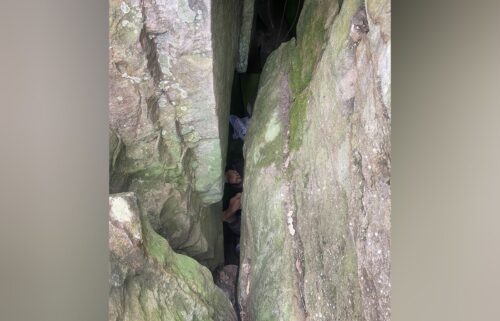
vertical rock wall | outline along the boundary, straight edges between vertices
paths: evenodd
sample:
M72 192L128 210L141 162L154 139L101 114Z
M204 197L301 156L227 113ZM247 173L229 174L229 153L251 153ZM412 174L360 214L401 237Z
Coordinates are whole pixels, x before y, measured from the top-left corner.
M236 68L238 72L243 73L247 71L248 61L249 55L254 22L254 12L255 0L244 0L243 3L242 18L242 22L239 40L239 58L238 63Z
M136 192L141 210L147 214L154 229L167 238L173 249L196 258L212 268L222 261L222 229L220 219L223 182L222 178L227 138L230 93L233 74L238 59L239 35L243 0L110 0L110 58L109 62L110 120L111 193L130 191Z
M159 235L151 228L147 218L141 215L137 205L137 199L133 193L122 193L110 196L109 228L110 268L109 321L236 321L237 317L231 303L220 289L215 286L209 270L191 258L176 253L171 249L166 240Z
M245 172L241 250L241 266L238 291L243 321L348 320L390 320L389 296L390 167L390 42L390 0L352 0L305 0L297 30L297 39L284 44L268 58L261 79L253 116L245 144Z

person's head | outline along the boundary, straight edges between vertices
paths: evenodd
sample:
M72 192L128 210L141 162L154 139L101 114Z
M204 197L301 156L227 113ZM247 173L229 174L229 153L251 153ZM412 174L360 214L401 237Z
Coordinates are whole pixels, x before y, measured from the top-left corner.
M230 169L226 171L226 182L232 185L238 185L242 183L242 179L240 175L237 171L233 169Z

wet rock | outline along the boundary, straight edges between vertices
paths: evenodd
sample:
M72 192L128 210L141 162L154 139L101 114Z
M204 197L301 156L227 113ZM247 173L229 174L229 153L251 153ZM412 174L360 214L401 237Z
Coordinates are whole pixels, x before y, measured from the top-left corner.
M231 303L220 289L214 285L210 271L189 257L175 253L171 248L166 240L154 231L145 217L140 215L140 211L137 205L137 199L133 193L122 193L110 196L109 229L110 270L109 320L118 321L147 321L151 320L166 321L178 320L189 321L201 320L226 321L236 321L237 317Z
M156 1L110 0L110 46L109 75L111 145L113 158L110 192L134 191L137 195L141 211L147 214L154 229L167 238L173 248L201 260L212 268L221 263L222 254L216 251L222 247L219 239L213 236L222 232L218 202L222 199L223 171L227 139L230 92L234 69L238 59L238 38L243 0L208 1L166 0Z
M252 120L245 142L245 180L244 184L241 247L241 266L238 289L242 320L260 321L265 320L389 320L390 261L389 254L390 210L390 107L390 1L384 1L353 1L311 1L306 0L297 27L297 39L284 44L269 56L262 74Z

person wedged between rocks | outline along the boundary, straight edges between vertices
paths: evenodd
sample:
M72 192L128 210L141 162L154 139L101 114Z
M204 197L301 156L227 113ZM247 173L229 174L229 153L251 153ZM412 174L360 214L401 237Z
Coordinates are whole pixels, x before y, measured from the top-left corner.
M226 181L224 190L222 219L225 227L230 234L227 241L232 244L230 251L235 251L235 256L239 251L239 241L241 221L241 197L243 181L243 160L236 160L227 166L225 173Z
M227 166L225 174L226 180L225 191L223 201L223 220L234 234L240 236L241 208L241 197L243 181L242 172L243 174L243 163L240 159Z

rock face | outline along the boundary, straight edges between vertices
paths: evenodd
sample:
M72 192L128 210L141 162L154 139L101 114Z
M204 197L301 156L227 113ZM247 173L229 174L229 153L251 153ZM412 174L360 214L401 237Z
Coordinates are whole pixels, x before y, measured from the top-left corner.
M297 39L284 44L268 58L261 79L253 116L245 144L245 175L242 218L241 257L238 292L243 321L354 320L390 320L389 296L390 167L390 43L390 0L361 1L305 0L297 28Z
M183 255L177 254L170 248L167 241L155 232L150 226L147 218L141 217L137 204L137 199L133 193L123 193L114 195L109 198L110 211L109 216L109 241L111 270L109 304L109 321L197 321L201 320L226 321L236 321L237 317L231 304L222 291L214 285L210 271L191 258Z
M236 290L238 270L238 265L227 265L219 270L215 280L215 284L223 291L226 296L235 307L236 305Z
M243 0L223 0L219 1L201 0L110 0L110 58L109 62L110 122L110 170L110 193L132 191L136 193L141 211L147 214L154 229L167 238L173 249L192 256L212 268L223 261L221 231L220 217L223 183L222 179L227 139L230 92L234 69L237 63L239 45L238 40Z
M236 68L238 72L243 73L247 71L248 61L252 34L254 21L254 10L255 0L244 0L243 4L242 17L242 22L239 40L239 59Z

